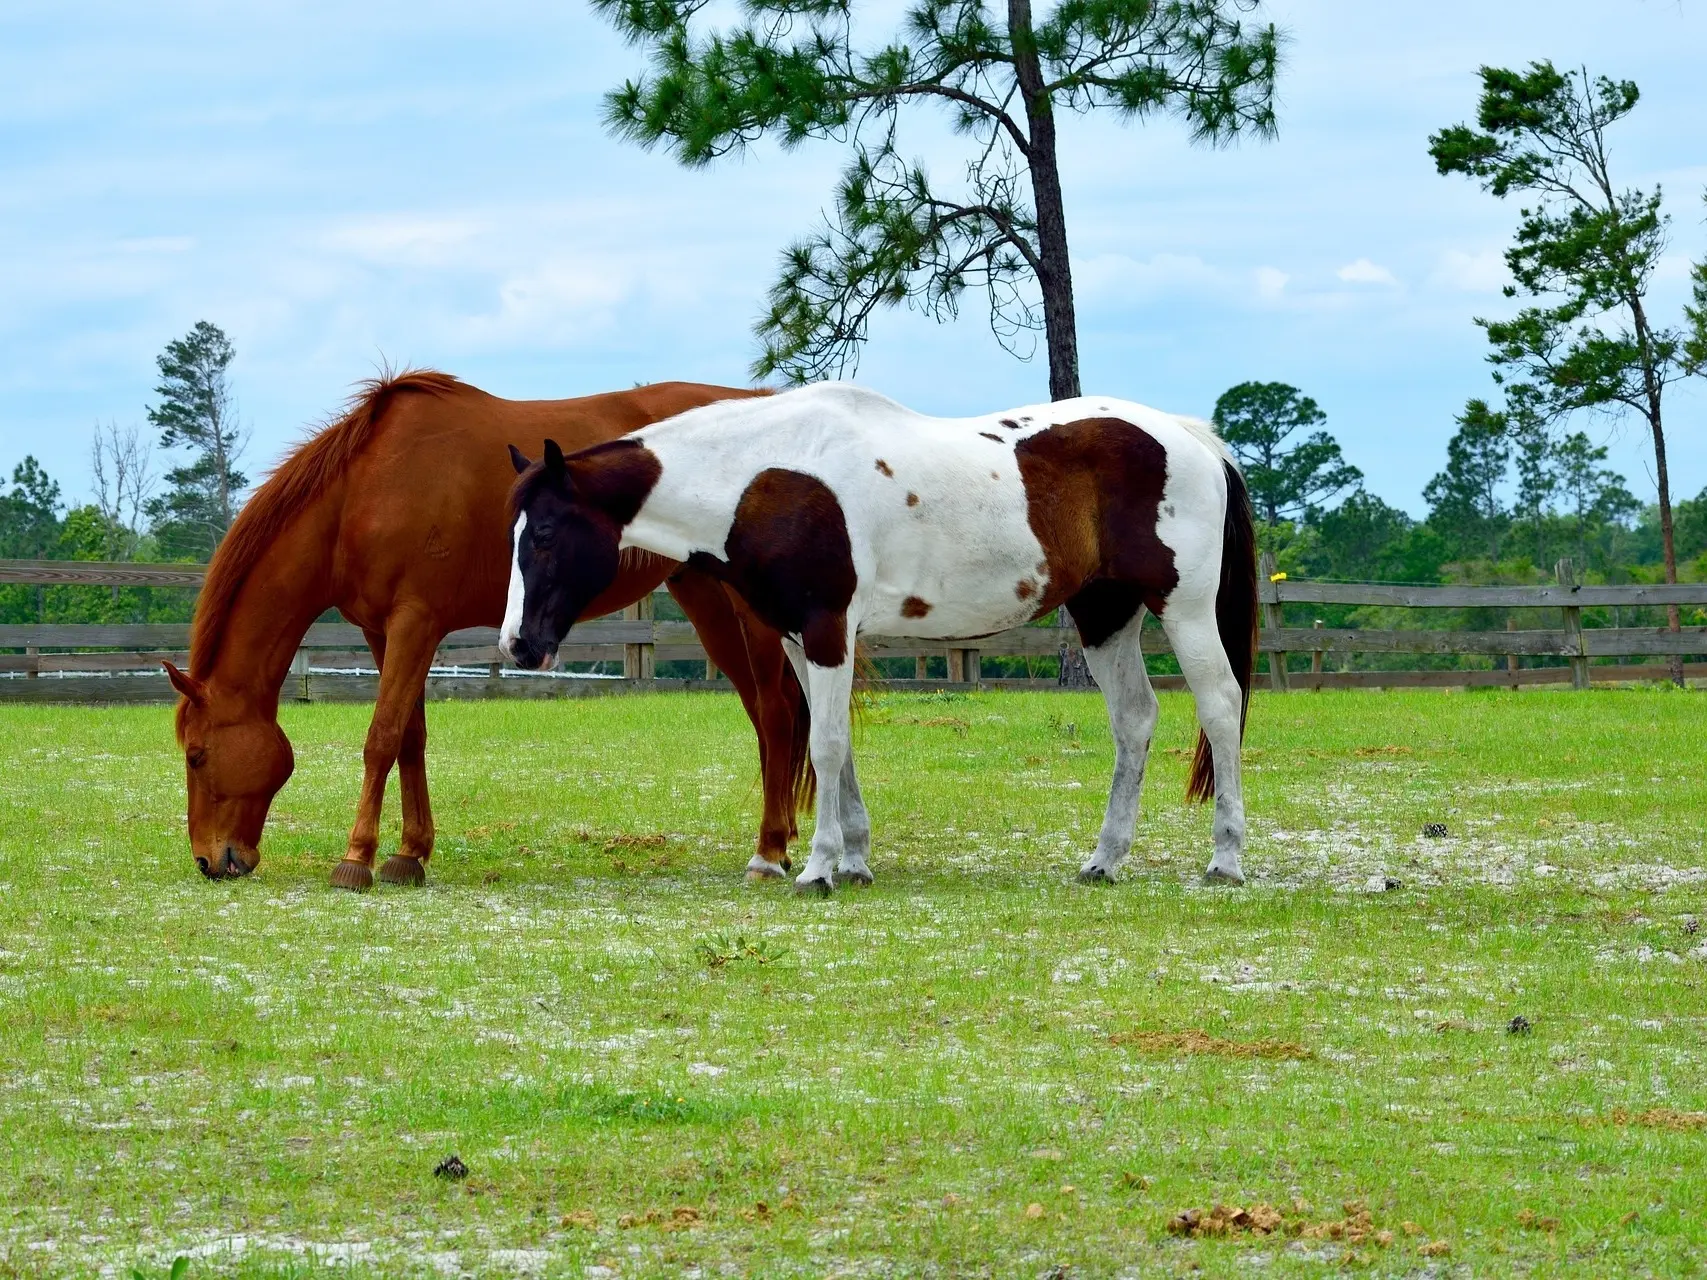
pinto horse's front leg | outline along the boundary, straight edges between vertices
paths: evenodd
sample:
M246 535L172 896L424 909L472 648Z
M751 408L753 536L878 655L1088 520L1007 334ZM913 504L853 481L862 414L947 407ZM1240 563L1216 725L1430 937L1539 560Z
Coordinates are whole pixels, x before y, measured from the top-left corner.
M853 678L853 662L851 650L840 665L827 668L803 659L797 662L797 670L803 670L811 716L810 752L818 780L817 821L806 866L794 882L797 892L817 892L826 896L835 885L834 872L844 857L846 834L859 834L868 845L869 831L856 781L851 788L844 784L852 776L849 710ZM799 651L788 642L791 659Z

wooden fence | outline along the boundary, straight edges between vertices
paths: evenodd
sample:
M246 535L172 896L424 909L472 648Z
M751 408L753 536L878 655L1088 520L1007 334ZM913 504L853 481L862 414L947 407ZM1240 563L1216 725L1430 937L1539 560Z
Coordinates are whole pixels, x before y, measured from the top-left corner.
M1556 585L1499 587L1375 585L1275 580L1265 559L1259 649L1268 656L1266 686L1277 691L1330 688L1510 686L1665 679L1667 656L1707 656L1707 628L1584 627L1585 607L1707 606L1707 584L1577 585L1569 561L1559 564ZM445 637L428 688L428 698L575 697L645 689L728 688L707 663L705 679L667 680L654 676L657 662L707 660L689 623L656 619L652 598L614 616L579 624L564 647L564 661L622 663L622 678L550 676L504 670L495 628L470 628ZM0 701L161 702L174 696L159 667L162 658L185 664L189 627L184 624L0 624ZM915 678L890 681L897 688L1057 687L1055 680L983 677L984 657L1059 657L1074 633L1054 627L1014 628L969 645L875 636L861 638L873 658L913 659ZM1563 625L1556 629L1470 631L1297 628L1284 625L1287 604L1558 610ZM282 691L287 700L371 701L378 687L361 631L350 624L311 626ZM0 560L0 585L197 588L202 566ZM1330 671L1327 663L1367 653L1481 655L1504 661L1490 669ZM1147 654L1171 652L1160 629L1145 637ZM945 658L946 679L926 680L926 663ZM1311 671L1288 671L1287 657L1309 653ZM1707 679L1707 661L1685 664L1686 677ZM1559 665L1519 667L1521 657L1564 659ZM1157 688L1182 688L1179 676L1155 676ZM1596 663L1606 657L1647 659L1636 663Z

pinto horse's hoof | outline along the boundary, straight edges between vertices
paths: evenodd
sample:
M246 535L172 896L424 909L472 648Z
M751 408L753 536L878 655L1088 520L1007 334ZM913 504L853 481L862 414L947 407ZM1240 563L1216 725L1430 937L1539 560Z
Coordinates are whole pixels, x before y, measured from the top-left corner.
M1090 865L1081 869L1077 876L1078 882L1084 884L1112 885L1116 883L1116 876L1112 871L1095 865Z
M822 879L809 880L803 875L794 882L794 888L797 895L804 896L815 894L820 897L827 898L831 895L833 885L831 879L827 877Z
M836 877L837 883L845 883L849 885L864 888L871 887L874 883L874 877L868 869L861 868L845 871L838 870Z
M1203 883L1210 886L1229 887L1242 886L1245 882L1244 874L1236 869L1230 871L1212 866L1204 872Z
M370 867L358 861L344 860L335 867L330 878L331 887L360 892L365 892L372 888L373 874Z
M398 854L389 857L379 870L379 879L386 884L405 886L419 886L425 884L424 859Z

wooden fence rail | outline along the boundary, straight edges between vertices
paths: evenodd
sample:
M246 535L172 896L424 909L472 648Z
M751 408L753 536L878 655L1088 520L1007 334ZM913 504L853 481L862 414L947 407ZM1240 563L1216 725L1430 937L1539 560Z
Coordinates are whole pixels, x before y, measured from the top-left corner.
M1707 655L1707 627L1583 627L1583 608L1707 605L1707 583L1578 586L1568 560L1557 566L1557 584L1525 587L1419 586L1307 582L1277 578L1266 556L1259 596L1264 624L1259 639L1274 688L1501 686L1665 678L1665 663L1591 664L1591 658ZM502 676L495 628L470 628L445 637L428 697L562 697L647 688L726 688L707 663L707 680L656 680L657 662L708 661L689 623L657 619L651 598L615 616L578 624L562 654L568 662L622 662L624 679ZM160 661L186 662L190 627L180 623L108 624L0 624L0 654L0 701L170 701L170 687L159 673ZM1058 657L1069 631L1035 626L1016 628L969 643L868 636L861 638L873 658L914 659L918 679L892 681L897 687L1054 686L1055 681L984 678L983 657ZM1489 631L1389 630L1287 627L1283 609L1291 603L1414 608L1559 609L1561 628ZM309 628L283 693L302 701L371 699L378 682L359 627L323 622ZM0 585L195 588L202 582L204 566L0 560ZM1507 660L1491 670L1324 671L1324 660L1361 653L1488 656ZM924 661L944 657L947 680L924 681ZM1146 633L1146 653L1172 652L1160 629ZM1311 671L1288 671L1285 659L1296 652L1312 654ZM1566 665L1518 669L1518 657L1566 659ZM1691 678L1707 677L1707 662L1685 667ZM1159 676L1157 687L1177 687L1180 678ZM473 668L474 675L450 674L443 669Z

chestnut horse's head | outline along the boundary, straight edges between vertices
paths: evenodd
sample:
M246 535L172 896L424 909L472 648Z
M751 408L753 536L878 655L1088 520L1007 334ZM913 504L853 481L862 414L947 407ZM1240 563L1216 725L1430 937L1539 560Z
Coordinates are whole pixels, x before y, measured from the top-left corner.
M511 495L512 561L508 598L499 647L519 668L536 669L553 665L560 643L588 605L611 585L618 574L622 526L632 513L611 512L598 467L572 467L555 441L546 440L543 458L534 464L511 445L511 458L519 476ZM606 452L611 446L599 446L592 453Z
M193 857L202 874L211 879L248 875L259 864L259 842L272 799L293 773L294 758L290 743L274 719L257 711L243 700L219 697L205 684L166 661L164 670L181 696L176 719L177 738L185 754L188 800L188 823Z

